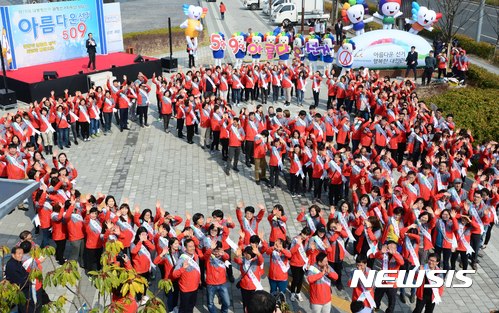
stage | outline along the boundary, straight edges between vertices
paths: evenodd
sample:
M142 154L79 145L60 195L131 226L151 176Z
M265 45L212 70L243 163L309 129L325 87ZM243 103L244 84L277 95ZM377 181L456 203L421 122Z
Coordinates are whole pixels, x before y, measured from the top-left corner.
M71 95L76 91L87 92L89 88L89 80L87 76L93 74L106 71L110 71L121 81L123 75L127 75L130 80L135 80L140 71L149 78L154 74L161 75L162 70L160 60L155 58L143 56L144 62L135 63L134 61L137 55L124 53L119 52L106 55L97 55L96 60L96 66L97 70L87 70L88 58L81 58L46 64L27 67L15 70L7 71L7 82L9 89L14 90L18 100L28 103L50 96L50 91L54 90L57 97L63 95L64 89L68 89ZM58 78L50 80L44 80L43 75L44 71L54 71L58 73Z

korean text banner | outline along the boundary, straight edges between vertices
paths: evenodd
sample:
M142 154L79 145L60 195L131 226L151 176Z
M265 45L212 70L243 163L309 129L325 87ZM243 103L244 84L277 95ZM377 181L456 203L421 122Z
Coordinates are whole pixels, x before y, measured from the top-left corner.
M7 32L7 36L11 44L12 56L12 62L10 68L14 69L34 65L55 62L82 57L86 55L86 40L91 32L97 44L97 53L102 54L107 53L103 17L102 0L81 0L79 1L71 1L8 6L2 8L3 25Z

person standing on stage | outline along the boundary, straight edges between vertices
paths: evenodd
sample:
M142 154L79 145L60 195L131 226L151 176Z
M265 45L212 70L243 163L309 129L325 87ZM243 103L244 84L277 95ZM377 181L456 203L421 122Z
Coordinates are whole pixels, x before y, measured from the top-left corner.
M97 46L95 41L93 38L93 34L91 33L88 34L88 38L86 41L86 47L89 58L89 62L87 66L88 69L90 69L90 66L93 65L92 69L95 70L96 70L96 62L95 64L96 56L96 46Z

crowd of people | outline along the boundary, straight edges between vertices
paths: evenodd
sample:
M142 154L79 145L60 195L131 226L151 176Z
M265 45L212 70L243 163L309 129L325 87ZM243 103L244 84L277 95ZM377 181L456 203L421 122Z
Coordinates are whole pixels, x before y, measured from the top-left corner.
M64 264L68 256L88 272L101 268L99 260L106 242L118 240L125 246L119 263L150 281L157 275L173 282L174 289L166 295L168 311L193 312L198 292L206 292L209 312L216 312L214 297L219 296L223 312L227 312L230 304L228 285L235 282L241 293L243 306L247 309L257 291L263 289L264 263L268 263L270 293L290 291L290 301L303 301L302 286L306 280L310 288L309 297L312 311L324 313L331 311L331 289L344 290L344 258L350 254L355 256L356 268L366 273L373 269L451 269L477 267L497 219L498 187L498 142L476 145L470 131L456 127L452 115L430 107L418 99L415 82L408 80L400 82L363 68L338 78L334 73L313 72L298 59L289 66L267 63L246 65L239 69L227 65L181 71L169 77L152 77L156 95L151 94L149 79L141 73L136 80L108 80L107 88L93 87L85 94L78 92L57 98L53 92L49 98L30 104L28 108L2 117L0 129L0 176L18 180L27 178L40 182L40 188L33 195L42 247L55 243L57 263ZM148 128L149 107L155 102L165 132L170 133L170 123L175 117L178 138L183 138L186 125L186 142L193 144L197 132L200 148L217 155L220 148L227 175L239 171L239 160L254 171L255 184L267 183L268 188L287 188L293 197L310 197L314 204L301 210L297 220L304 224L299 233L289 233L286 223L292 209L276 203L271 207L237 204L235 217L219 209L206 216L198 212L178 216L164 210L158 202L154 211L131 205L127 199L119 202L111 195L85 195L73 183L79 174L64 152L52 149L57 144L60 150L112 131L113 117L120 131L129 130L129 118ZM357 311L379 308L385 294L389 300L386 312L393 312L398 295L402 303L417 303L414 312L431 312L444 292L422 287L410 289L408 295L403 288L373 288L360 285L352 289L352 300ZM42 262L28 257L33 243L32 233L23 231L18 248L13 249L12 273L42 266ZM40 283L26 284L27 276L7 275L7 279L19 284L24 280L25 292L32 311L47 300ZM130 313L148 302L147 294L122 297L118 293L114 300L122 302ZM464 186L472 160L477 163L478 170L468 191ZM306 85L312 85L313 104L303 110ZM266 237L258 226L266 218L272 231ZM327 88L327 102L320 99L320 88ZM232 266L237 266L241 274L235 278ZM238 236L237 242L230 239L235 232ZM299 111L291 114L291 105Z

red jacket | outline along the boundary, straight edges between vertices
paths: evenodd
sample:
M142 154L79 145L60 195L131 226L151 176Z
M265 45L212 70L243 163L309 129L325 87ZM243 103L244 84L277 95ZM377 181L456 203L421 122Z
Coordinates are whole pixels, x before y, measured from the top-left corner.
M206 285L222 285L226 283L226 272L225 261L229 260L229 255L225 252L221 258L216 258L212 253L212 249L207 249L204 255L204 259L206 268Z
M283 249L280 252L276 251L274 247L269 247L266 252L270 257L270 262L268 278L273 280L280 281L287 281L288 279L289 260L291 259L291 253L289 250Z
M66 239L66 224L63 222L64 218L64 212L65 212L63 208L61 208L59 213L53 212L51 215L52 239L55 241L64 240Z
M256 287L249 276L245 270L247 267L244 266L244 262L248 262L247 260L244 260L238 257L234 258L234 262L240 265L241 278L240 283L240 288L247 290L256 290ZM260 253L256 258L252 259L250 262L249 270L253 272L258 281L260 281L261 277L264 273L264 271L261 267L264 261L263 257Z
M248 245L251 235L252 235L251 230L247 229L246 230L245 224L243 219L246 219L243 214L244 214L242 210L238 207L236 210L236 215L239 222L241 228L245 233L244 241L244 245ZM252 230L253 234L258 234L258 226L259 224L263 218L265 212L264 210L260 210L257 215L252 218L248 223Z
M172 274L172 278L178 280L179 284L180 291L185 292L191 292L197 290L199 287L200 280L200 276L199 265L197 268L192 265L190 265L186 268L183 267L183 264L190 256L183 254L179 259ZM194 261L199 264L199 258L197 254L194 254Z
M269 239L270 242L274 242L278 239L286 240L286 235L287 231L286 228L287 216L283 216L278 220L274 220L274 214L269 214L268 216L268 220L271 226L270 238Z
M154 250L154 245L149 241L147 240L143 242L139 241L136 245L132 243L130 252L131 252L133 266L137 273L140 274L146 273L150 271L152 261L150 251ZM142 248L143 244L148 251L144 251Z
M307 274L307 281L310 287L310 303L312 304L323 305L329 303L331 300L331 280L338 280L338 275L330 266L328 276L324 276L324 273L319 269L317 265L313 265L309 267Z

